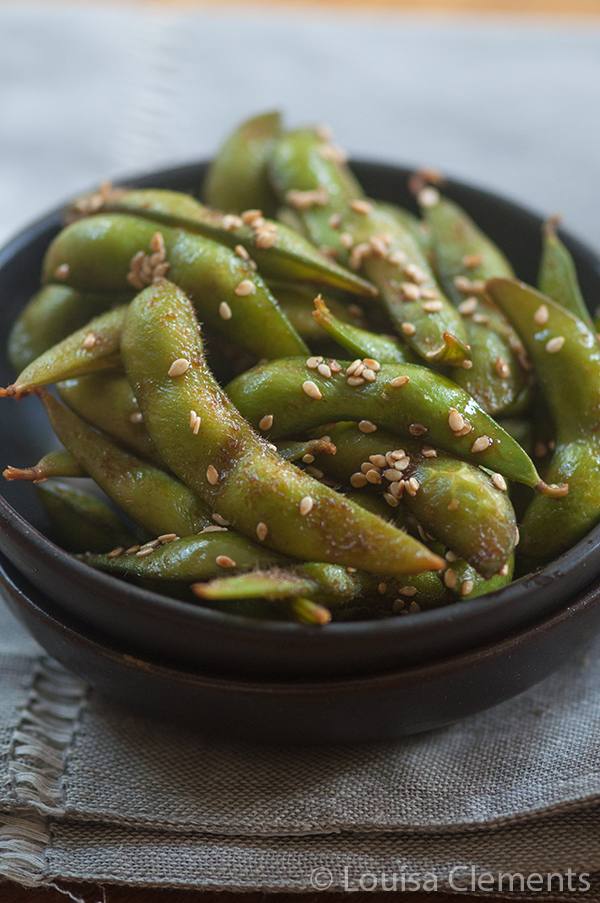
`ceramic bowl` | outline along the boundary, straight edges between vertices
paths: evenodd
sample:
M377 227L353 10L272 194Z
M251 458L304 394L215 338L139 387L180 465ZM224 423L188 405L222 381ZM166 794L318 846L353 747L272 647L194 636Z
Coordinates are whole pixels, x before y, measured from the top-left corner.
M262 622L216 612L149 592L92 569L65 553L45 536L46 525L30 485L4 483L0 488L0 549L33 586L80 623L164 661L181 666L199 666L213 673L250 678L299 680L371 675L423 664L476 649L520 631L560 610L600 574L600 527L550 565L486 597L407 617L328 625L324 630L291 623ZM451 181L446 185L447 194L462 204L508 255L521 279L535 281L540 251L540 217L516 204L478 188ZM60 209L29 227L0 252L0 384L6 385L14 378L6 359L4 339L18 312L37 287L44 250L61 225ZM55 442L40 403L33 398L18 403L4 400L0 405L0 467L33 465ZM406 188L408 169L371 163L355 163L354 168L369 195L412 207L412 200ZM166 187L198 194L207 166L196 164L131 180L130 185ZM600 258L574 238L562 235L575 257L583 291L590 303L600 295Z

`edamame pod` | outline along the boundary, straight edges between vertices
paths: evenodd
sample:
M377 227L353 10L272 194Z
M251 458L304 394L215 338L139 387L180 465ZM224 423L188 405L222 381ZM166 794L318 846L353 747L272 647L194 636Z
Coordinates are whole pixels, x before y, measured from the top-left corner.
M134 540L132 532L127 528L113 509L100 499L81 489L54 479L52 482L36 486L37 495L50 524L53 536L57 543L70 552L91 552L104 553L119 545L130 546Z
M573 258L567 248L559 238L557 232L558 218L554 217L547 220L542 227L542 254L538 277L538 287L540 292L549 297L584 322L591 332L595 332L595 328L582 295Z

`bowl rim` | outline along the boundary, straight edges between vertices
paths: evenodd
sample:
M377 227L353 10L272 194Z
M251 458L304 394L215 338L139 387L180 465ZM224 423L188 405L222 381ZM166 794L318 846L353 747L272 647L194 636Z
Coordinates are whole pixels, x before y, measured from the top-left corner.
M548 586L556 577L571 574L580 569L591 570L578 584L578 592L600 574L600 523L566 552L543 567L491 593L456 604L419 612L417 617L392 616L380 619L328 623L325 630L293 622L264 620L222 612L178 600L128 583L112 575L95 570L62 549L31 524L0 495L0 549L6 553L6 535L13 542L34 544L45 559L65 568L70 568L82 584L96 583L108 592L120 591L132 606L147 613L149 603L155 615L167 620L174 615L179 623L190 619L194 623L207 622L228 629L233 633L252 631L257 639L263 636L270 644L274 636L306 638L311 642L335 642L336 638L359 636L374 639L383 634L419 635L435 626L482 617L487 612L510 605L527 589ZM0 249L0 270L20 252L50 229L59 229L66 204L61 204L23 228ZM158 187L155 183L177 179L188 179L199 187L209 161L196 161L114 180L117 187ZM500 207L507 213L523 215L541 225L545 218L530 208L494 192L457 179L444 178L444 193L452 196L454 189ZM600 255L570 232L560 229L560 237L574 253L600 274ZM350 164L360 172L389 171L396 178L407 178L416 168L380 161L351 159Z

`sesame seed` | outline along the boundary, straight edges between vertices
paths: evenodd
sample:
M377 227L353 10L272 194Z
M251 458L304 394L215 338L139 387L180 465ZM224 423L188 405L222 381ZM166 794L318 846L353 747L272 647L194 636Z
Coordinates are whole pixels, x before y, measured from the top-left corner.
M140 549L141 548L139 544L136 544L126 549L124 554L128 555L132 554L137 553Z
M306 395L313 399L318 400L322 398L322 394L317 385L313 381L307 380L302 385L302 389Z
M405 480L401 480L396 482L392 482L389 487L389 491L394 497L399 498L403 495L405 484Z
M124 551L124 547L121 546L116 548L109 552L107 557L112 559L113 558L119 557Z
M258 425L261 430L268 430L272 427L274 420L274 416L271 414L265 414L260 420Z
M422 308L424 312L431 313L435 313L441 311L443 307L443 303L439 300L431 300L423 304Z
M158 537L159 542L164 543L169 543L179 538L176 533L169 533L163 534Z
M520 540L520 533L518 527L515 527L515 546L517 546L519 544Z
M348 155L346 151L338 145L334 144L324 144L319 150L320 155L326 160L337 163L342 164L346 163L348 159Z
M544 457L547 453L547 447L545 443L541 441L536 441L534 448L534 455L537 457Z
M241 219L243 224L251 225L258 219L262 219L262 210L258 209L249 209L241 213Z
M352 235L348 232L342 232L339 237L339 242L342 247L346 250L350 250L354 244L354 240Z
M408 430L411 435L416 437L424 435L429 429L422 424L418 423L410 424Z
M399 598L393 602L393 612L403 614L405 615L409 613L403 610L406 604L406 600Z
M468 579L463 581L461 587L460 591L462 596L467 596L473 591L474 587L474 582Z
M298 210L307 210L315 206L324 206L329 201L329 191L325 186L321 186L313 190L302 191L294 189L287 191L285 198L286 203Z
M211 516L213 521L219 525L225 527L230 526L230 522L217 513L213 513Z
M453 551L449 550L446 554L445 557L448 562L454 562L456 561L458 556Z
M410 614L419 613L421 610L420 605L415 601L414 600L410 602L409 613L412 613Z
M324 475L323 471L316 467L310 465L305 468L305 472L316 479L323 479Z
M326 378L330 378L332 374L329 365L324 363L320 363L317 367L317 370L320 375Z
M403 300L407 302L415 302L419 300L421 295L419 287L413 283L400 283L399 290Z
M356 567L348 566L346 569L347 573L352 574L356 573L357 572L357 568Z
M409 322L405 322L401 324L401 329L404 334L408 336L412 336L416 334L416 328L414 324Z
M402 480L402 473L395 468L386 469L383 473L383 476L390 482L396 482Z
M373 205L367 201L360 199L351 200L350 207L352 211L361 215L369 215L373 209Z
M168 371L168 377L178 377L184 375L188 370L190 366L190 361L184 358L181 358L174 361Z
M224 301L219 304L219 314L222 319L227 320L232 317L232 312L230 306Z
M218 566L224 568L232 568L236 567L236 563L233 559L226 555L220 555L216 557L215 561Z
M536 324L540 325L544 325L548 322L549 316L549 312L547 307L545 304L541 304L538 308L534 314L534 320Z
M410 597L415 595L418 591L416 587L409 585L405 585L398 590L399 595L407 596Z
M305 463L309 464L313 463L315 459L313 454L307 453L303 455L302 460Z
M387 257L388 251L388 247L386 243L381 236L370 236L369 242L373 255L380 258L384 258Z
M350 478L350 484L355 488L361 488L365 486L368 481L364 473L357 472L352 474Z
M464 418L462 416L456 409L452 408L449 410L448 421L451 431L456 432L462 430L465 424Z
M364 433L370 433L374 432L378 429L376 425L370 421L366 420L361 420L358 424L359 430Z
M471 447L471 452L476 453L481 452L487 449L492 444L492 440L488 436L484 435L475 440Z
M395 461L393 467L395 471L399 471L401 472L405 470L409 466L410 462L410 458L407 456L399 459Z
M500 569L498 572L500 576L508 576L509 572L509 567L508 563L505 563Z
M373 359L366 358L362 360L366 366L376 373L380 371L382 365L378 361Z
M356 387L364 385L365 381L362 376L359 377L351 376L347 378L347 383L349 386Z
M486 314L480 313L473 313L473 322L480 325L490 325L490 318Z
M423 446L421 452L424 457L428 458L437 457L437 451L435 448L427 446Z
M438 204L440 199L440 195L437 189L431 186L425 186L418 194L417 198L420 205L424 207L432 207Z
M458 276L454 278L454 285L457 290L465 294L470 294L473 290L473 284L470 280L463 276Z
M363 364L359 358L350 364L346 369L346 373L348 376L352 376L359 372L364 368Z
M221 222L221 226L224 231L230 231L237 228L241 227L243 224L243 220L239 216L231 214L226 214L223 218Z
M275 244L277 237L276 231L263 229L256 233L256 248L265 249L271 248Z
M141 558L147 557L153 553L155 547L145 547L140 549L140 550L136 552L136 557Z
M369 460L373 465L381 468L385 467L388 463L385 456L378 454L373 455L369 456Z
M68 278L70 271L69 264L65 263L58 266L54 272L54 278L60 280L64 280Z
M219 474L215 467L211 464L207 467L206 475L207 481L212 485L216 485L219 480Z
M374 485L378 485L382 483L382 478L381 474L378 469L372 468L367 471L365 475L368 482Z
M363 379L369 382L376 382L376 373L369 368L365 367L360 375L364 378Z
M87 350L89 350L95 345L96 341L96 335L90 331L85 337L82 343L82 347Z
M305 516L310 513L313 508L314 504L314 499L310 496L306 496L301 499L299 506L299 512L301 516Z
M426 300L431 300L435 299L439 297L438 291L434 288L420 288L421 299Z
M498 473L493 473L491 477L491 481L496 488L504 492L508 491L507 490L507 484L505 479L502 474Z
M444 574L444 582L447 587L453 589L456 585L457 579L454 571L449 567Z
M420 488L420 482L414 477L412 477L406 482L405 487L410 496L414 497L417 493Z
M133 412L129 417L130 422L134 424L138 424L142 422L143 420L143 415L138 410L137 412Z
M234 249L236 255L246 261L250 260L250 256L246 248L238 243Z
M274 452L278 452L278 450L277 446L271 443L267 443L267 448Z
M331 140L333 137L333 132L332 127L325 123L323 123L318 125L315 129L315 133L321 140L326 142Z
M387 591L387 584L385 583L380 583L377 588L378 592L382 595L384 595Z
M266 537L268 533L268 528L266 524L262 521L257 524L256 528L256 532L258 539L262 542Z
M373 251L369 243L362 243L355 246L352 250L349 263L350 268L357 269L362 265L363 258L370 255Z
M468 269L473 269L482 264L483 259L481 254L473 253L464 256L462 260L463 266Z
M474 363L470 360L463 360L460 365L464 369L471 369Z
M399 505L399 499L389 492L383 493L383 498L389 506L394 508Z
M362 463L360 468L362 473L366 473L365 474L369 471L373 469L378 469L377 465L369 461L367 461Z
M335 213L329 217L328 224L330 228L335 230L339 228L341 220L340 213Z
M409 383L409 376L399 376L390 381L390 386L395 388L398 387L402 387Z
M256 287L254 283L250 280L247 279L240 282L235 289L235 294L238 296L247 296L255 293Z
M460 313L464 316L468 316L474 313L477 307L478 303L478 299L475 297L469 297L459 304L458 309Z
M471 432L473 428L471 424L465 420L463 427L454 434L456 438L460 438L467 435Z
M508 379L510 376L510 368L506 361L502 357L498 356L495 362L494 367L497 374L501 379Z
M342 369L340 364L336 361L331 359L329 359L329 365L332 372L333 373L339 373Z
M205 527L200 533L224 532L228 532L228 528L213 524Z
M459 508L459 504L458 500L455 498L451 500L451 501L447 506L447 510L450 511L454 511L458 509Z
M545 346L548 353L556 353L561 350L565 342L565 338L562 336L558 336L549 340Z
M306 365L309 369L316 369L323 360L323 356L316 356L307 358Z
M160 540L157 538L153 540L151 540L141 545L141 550L143 550L148 548L150 549L154 549L160 544Z
M418 284L423 284L429 280L428 276L421 268L414 264L409 264L404 269L405 276L412 282Z
M201 418L194 410L190 410L190 427L195 435L198 435L201 422Z
M395 251L388 255L387 260L388 263L394 266L401 267L406 263L407 258L405 253L401 251Z

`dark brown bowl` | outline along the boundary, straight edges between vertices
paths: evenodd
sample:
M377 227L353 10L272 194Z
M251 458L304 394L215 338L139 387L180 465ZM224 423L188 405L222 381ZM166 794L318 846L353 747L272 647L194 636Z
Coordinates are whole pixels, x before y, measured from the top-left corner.
M200 734L237 740L288 744L386 741L447 725L515 696L544 678L588 644L600 627L600 581L550 617L510 637L446 659L389 673L354 678L287 682L214 676L201 668L171 667L159 657L149 657L79 621L44 596L0 555L0 582L11 610L50 654L97 690L142 713L190 726L197 725Z
M289 623L261 622L214 612L137 588L90 568L69 556L44 536L46 526L30 486L6 484L0 490L0 549L31 583L77 620L165 661L185 665L196 664L209 671L255 678L313 679L379 673L422 664L492 643L547 617L563 607L600 574L600 528L595 528L587 537L546 568L483 598L403 618L328 625L324 630ZM496 195L455 182L447 182L447 193L463 205L508 255L522 279L535 281L540 251L540 217ZM44 249L60 227L61 211L57 210L16 237L0 254L0 335L5 337L19 310L37 287ZM0 402L0 468L33 464L55 441L38 401ZM355 163L355 170L369 195L413 206L406 185L409 172L403 168L369 163ZM198 194L207 167L196 164L131 180L132 185L166 187ZM564 235L577 263L583 290L591 305L600 295L600 258L576 240ZM13 377L5 354L4 341L0 339L0 383L6 385Z

